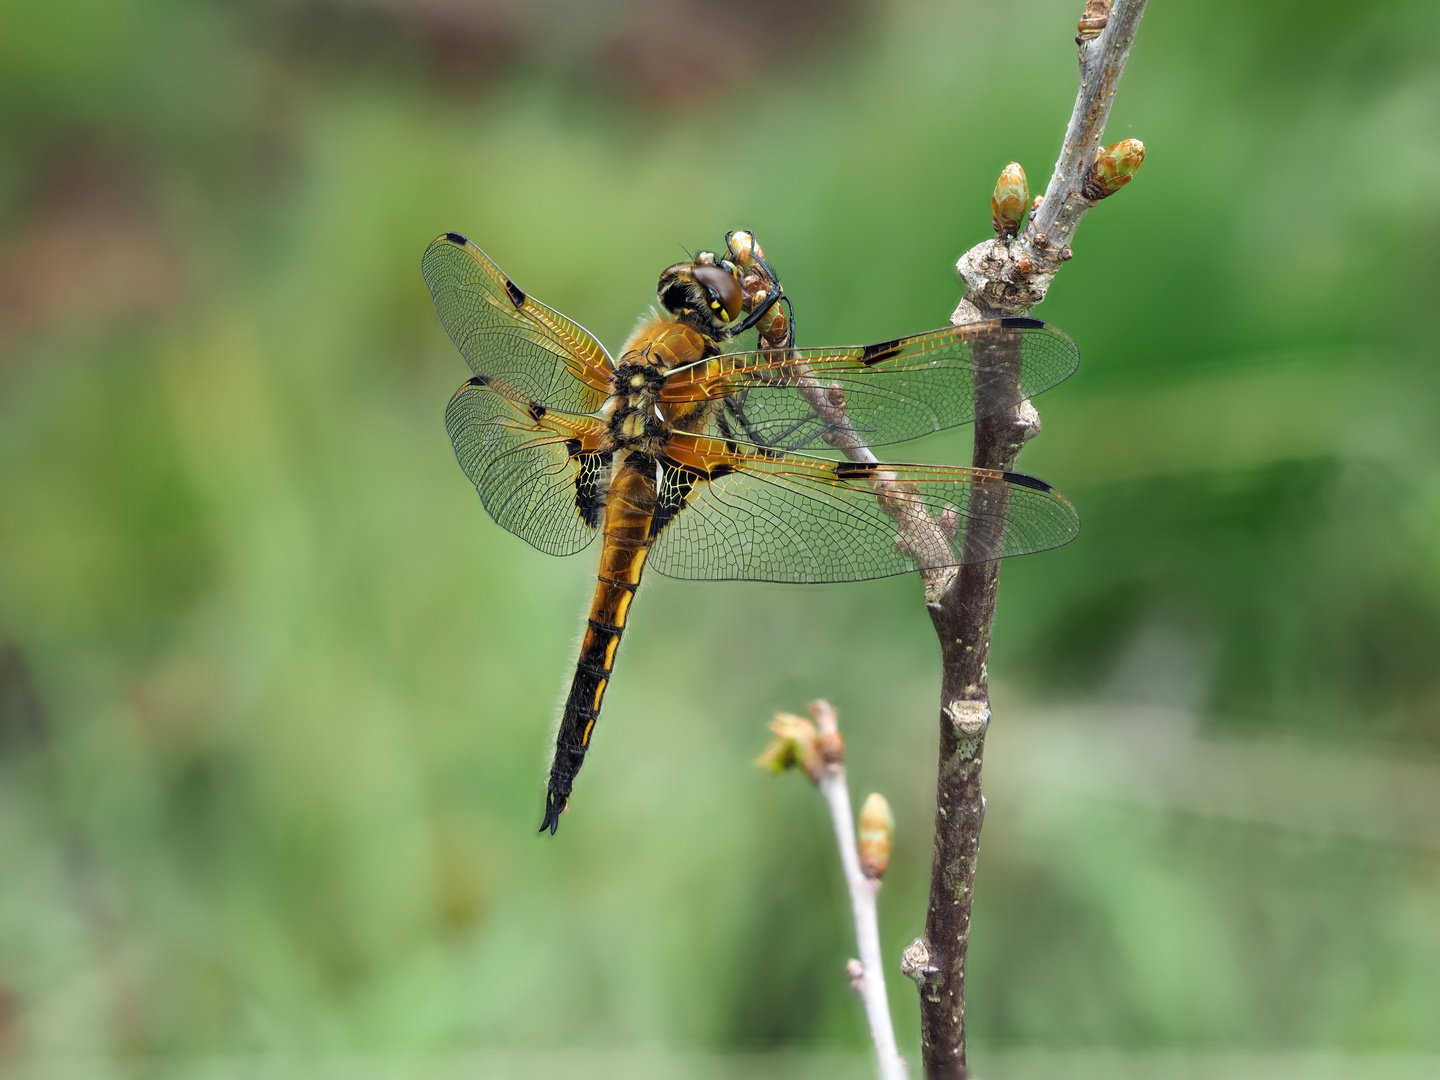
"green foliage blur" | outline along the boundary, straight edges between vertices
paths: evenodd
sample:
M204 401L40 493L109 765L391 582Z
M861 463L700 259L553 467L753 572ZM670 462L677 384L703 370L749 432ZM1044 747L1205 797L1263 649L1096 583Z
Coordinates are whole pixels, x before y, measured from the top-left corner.
M897 853L880 902L885 951L895 958L924 924L932 809L939 655L916 579L816 588L649 580L638 599L594 749L557 838L536 837L553 726L593 582L593 553L553 561L493 525L454 462L441 413L468 370L440 329L418 271L421 251L442 230L469 234L524 288L616 345L651 302L658 270L736 227L753 228L795 302L800 344L865 343L944 324L959 295L953 260L989 233L989 192L1010 159L1043 191L1074 96L1076 0L737 3L724 17L702 4L387 0L0 0L0 1072L83 1058L101 1074L270 1055L311 1063L555 1051L574 1055L555 1075L599 1075L588 1053L800 1054L773 1075L801 1075L812 1051L866 1074L863 1016L842 975L853 933L822 805L803 779L754 769L770 715L825 695L841 708L855 796L884 791L898 817ZM992 662L996 712L986 764L989 809L974 919L969 1025L995 1077L1019 1048L1440 1054L1440 56L1440 6L1425 0L1156 3L1144 19L1106 135L1143 138L1148 157L1135 182L1093 211L1039 315L1067 329L1083 350L1080 374L1037 402L1046 428L1020 462L1074 498L1086 528L1072 547L1006 564ZM970 452L965 430L891 449L892 458L962 463ZM892 968L890 993L903 1046L919 1057L914 992Z

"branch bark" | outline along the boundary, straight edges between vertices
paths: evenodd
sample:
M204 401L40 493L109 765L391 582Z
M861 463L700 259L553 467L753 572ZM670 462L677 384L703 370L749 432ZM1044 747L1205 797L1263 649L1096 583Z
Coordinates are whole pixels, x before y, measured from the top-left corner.
M934 849L925 933L906 950L901 969L916 981L920 995L923 1057L927 1078L966 1079L965 977L976 862L985 809L981 780L984 740L991 716L988 688L988 659L1001 563L966 561L948 590L928 606L942 649L942 697ZM1087 5L1079 39L1080 87L1060 155L1046 191L1025 232L1013 241L991 240L972 248L957 263L968 290L951 318L954 325L1028 312L1042 300L1059 267L1071 257L1070 242L1077 225L1098 199L1090 179L1113 98L1146 0L1118 0L1107 16L1093 1ZM1012 471L1024 443L1040 431L1039 415L1028 401L998 410L992 403L1015 400L1020 358L1018 337L977 344L975 467ZM994 532L1004 524L1005 492L979 493L988 503L970 517L964 542L967 556L996 550Z
M914 552L924 577L926 602L942 649L942 704L932 876L925 931L903 954L901 971L916 982L920 996L923 1061L927 1078L966 1080L965 978L976 863L986 804L981 789L984 740L991 716L988 686L988 660L1001 564L992 554L1000 550L1009 497L1004 489L973 492L959 569L932 564L926 557L930 550L946 550L954 523L932 519L899 489L877 483L877 495L897 524L897 542ZM1072 257L1071 239L1087 212L1128 180L1144 153L1137 142L1117 181L1114 159L1108 182L1100 175L1101 138L1147 0L1087 0L1076 38L1081 81L1060 154L1043 197L1037 200L1024 233L1012 239L1007 233L971 248L956 265L968 289L950 320L955 327L1029 312L1042 301L1059 268ZM979 335L974 342L976 417L973 466L1012 472L1024 443L1041 432L1040 416L1028 400L1018 400L1021 335ZM856 462L879 462L846 415L842 394L799 371L796 385L826 426L825 441ZM757 303L774 281L767 266L749 262L753 237L741 232L738 261L749 268L746 284L747 305ZM793 347L793 325L776 310L769 323L760 324L762 348L787 349ZM865 959L865 972L880 975L878 963ZM838 803L831 801L839 837L842 833ZM844 821L849 821L848 791L844 792Z
M838 714L829 702L817 699L808 706L813 722L791 714L778 713L771 725L773 739L756 762L764 769L778 773L797 766L815 783L827 802L851 903L860 960L850 960L846 968L853 987L862 1000L875 1049L880 1080L908 1080L908 1069L898 1050L889 1008L880 949L876 902L893 843L893 818L884 799L872 794L862 814L859 843L844 765L844 742L838 730Z
M877 1056L880 1080L908 1080L908 1069L898 1050L888 1003L878 929L877 899L881 881L863 872L856 837L856 826L843 761L843 753L822 750L825 763L816 782L829 807L851 903L860 958L858 965L854 960L849 973L852 984L862 1000ZM809 707L819 729L821 746L840 746L835 711L828 702L816 701Z

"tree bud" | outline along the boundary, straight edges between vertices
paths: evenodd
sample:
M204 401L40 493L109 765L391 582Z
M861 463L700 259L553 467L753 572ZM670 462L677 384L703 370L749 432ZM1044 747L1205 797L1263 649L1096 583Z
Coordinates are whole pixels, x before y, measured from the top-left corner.
M1144 159L1144 145L1139 139L1126 139L1098 152L1093 168L1083 187L1082 194L1092 201L1097 201L1115 193L1132 179Z
M1002 172L997 182L992 200L992 220L997 237L1005 239L1013 238L1018 231L1030 200L1027 180L1023 168L1017 162L1010 162Z
M894 820L892 811L886 799L878 793L872 793L867 798L860 813L858 829L858 845L861 868L866 877L875 880L880 879L888 868L893 848L894 830Z
M727 235L727 247L734 261L741 267L748 267L754 258L764 259L764 254L750 232L743 230L736 230Z
M819 781L823 764L818 730L811 721L791 714L777 713L770 726L774 738L756 760L758 766L777 774L798 765L812 781Z

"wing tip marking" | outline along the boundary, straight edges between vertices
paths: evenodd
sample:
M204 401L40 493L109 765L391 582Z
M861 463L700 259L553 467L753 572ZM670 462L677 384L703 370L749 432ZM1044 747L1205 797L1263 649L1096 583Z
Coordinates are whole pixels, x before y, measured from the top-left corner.
M488 387L489 381L487 377L478 375L471 377L461 384L452 397L458 396L468 390L481 387Z
M893 339L888 341L865 346L859 358L859 362L867 367L895 355L900 351L901 339Z
M1000 318L1001 327L1008 329L1033 329L1044 328L1047 324L1042 320L1024 316L1008 316Z
M462 247L466 246L469 242L467 237L457 232L448 232L444 234L444 239L452 243Z
M505 279L505 286L507 294L517 310L523 305L526 299L526 294L512 281L507 276Z
M1029 475L1020 473L1007 471L1002 473L1002 477L1006 482L1050 494L1056 490L1053 486L1044 481Z

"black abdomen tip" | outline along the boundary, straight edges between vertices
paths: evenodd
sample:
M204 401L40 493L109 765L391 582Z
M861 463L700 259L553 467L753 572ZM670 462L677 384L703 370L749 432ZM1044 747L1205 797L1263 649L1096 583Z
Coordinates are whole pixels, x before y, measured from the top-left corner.
M539 832L543 834L548 831L553 836L558 829L559 819L566 806L566 799L562 796L558 796L555 792L547 790L545 814Z

